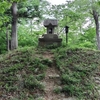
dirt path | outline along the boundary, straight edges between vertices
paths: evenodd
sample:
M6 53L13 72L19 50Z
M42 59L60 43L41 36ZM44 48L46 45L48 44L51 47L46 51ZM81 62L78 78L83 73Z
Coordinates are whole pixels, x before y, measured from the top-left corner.
M44 100L77 100L74 98L70 97L68 98L64 96L66 95L59 93L61 94L58 94L54 93L54 89L57 87L60 87L60 82L61 84L60 79L60 73L56 67L54 66L56 65L53 65L49 67L48 68L46 71L45 80L44 78L43 82L45 85L45 93L43 99ZM43 52L43 57L49 59L53 61L54 57L54 54L50 52L45 52L44 54ZM100 95L100 72L99 73L98 71L99 75L97 75L94 77L97 84L97 88L99 88L98 90L99 94L97 95Z
M62 97L63 99L65 95L63 94L58 94L54 93L54 89L57 87L60 87L60 82L61 84L59 77L60 79L60 73L54 65L53 65L49 67L48 68L46 71L46 75L44 76L46 76L43 82L44 82L45 86L45 92L44 97L45 95L44 100L63 100ZM54 56L55 55L49 52L45 52L43 55L43 57L48 59L53 60Z
M46 72L46 76L44 82L45 80L45 100L59 100L57 99L61 100L59 95L58 95L54 93L54 89L60 84L57 83L61 83L59 81L59 75L57 71L54 67L50 67L52 68L48 68Z

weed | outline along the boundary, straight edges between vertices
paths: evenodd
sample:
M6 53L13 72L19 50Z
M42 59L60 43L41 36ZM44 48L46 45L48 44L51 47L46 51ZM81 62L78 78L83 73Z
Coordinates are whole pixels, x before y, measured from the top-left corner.
M61 93L62 89L61 87L58 87L54 88L53 92L54 90L54 93L59 94Z
M36 91L44 91L44 87L42 83L42 81L45 77L45 72L48 66L51 67L53 63L54 63L57 68L59 69L61 77L60 76L61 82L61 88L57 87L54 90L55 93L64 93L68 95L69 96L75 96L81 100L85 99L86 100L99 100L98 98L97 91L95 87L95 83L93 79L91 78L96 74L94 73L99 72L100 69L98 67L100 64L100 52L98 51L94 51L89 49L73 48L67 48L63 46L63 48L59 47L58 47L55 49L46 49L40 48L42 49L32 48L25 48L13 51L8 53L8 54L0 56L0 87L4 87L2 91L6 91L9 95L9 92L16 93L19 91L18 98L19 99L15 98L15 100L26 100L24 99L31 100L35 100L35 96L34 98L33 96ZM54 60L50 60L36 55L43 55L43 53L49 51L50 53L50 50L55 54L54 55ZM18 86L21 81L23 86L23 87L22 91L19 86ZM20 75L21 77L22 78L18 79L17 75Z
M61 45L56 44L58 43L52 43L54 44L45 45L45 48L50 49L54 49L60 46Z
M7 92L12 92L18 90L18 87L16 86L9 86L11 85L7 83L4 87L5 88Z
M45 73L41 74L38 74L36 77L37 80L39 81L44 79L45 77Z
M96 98L95 97L97 92L96 92L95 88L95 84L92 79L92 77L94 74L100 63L100 59L97 58L100 58L99 53L100 55L100 52L98 52L91 50L86 50L75 48L71 49L65 49L67 50L63 49L58 49L57 53L55 53L55 58L56 64L59 69L61 72L62 91L60 91L66 93L71 96L75 96L79 98L80 99L85 98L83 99L88 99L89 96L90 98L92 93L92 97Z
M44 59L40 62L45 65L51 66L53 62L51 61L53 60L48 59Z
M29 75L31 76L26 77L24 81L24 84L25 88L32 89L33 89L33 90L37 88L41 90L43 89L42 83L41 85L40 83L33 75Z

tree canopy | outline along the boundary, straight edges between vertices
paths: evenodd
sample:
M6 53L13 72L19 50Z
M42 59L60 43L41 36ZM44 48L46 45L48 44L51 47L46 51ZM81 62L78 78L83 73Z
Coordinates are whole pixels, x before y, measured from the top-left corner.
M34 36L33 38L30 42L30 44L33 44L31 42L32 41L34 40L35 45L38 40L38 38L37 37L42 34L46 31L44 27L40 24L42 23L44 19L49 18L55 18L58 20L59 24L57 29L56 30L57 34L59 34L63 39L63 43L65 43L65 35L64 28L67 24L70 28L69 27L68 39L68 46L76 46L92 48L97 49L97 48L100 49L100 34L99 30L100 30L99 20L100 8L100 4L99 0L84 0L80 2L80 0L66 1L66 3L65 4L57 5L53 5L48 2L49 1L43 0L1 0L0 3L0 27L1 25L0 30L1 34L0 35L1 40L0 41L3 48L4 51L4 47L6 51L7 40L10 40L12 39L11 35L12 31L11 33L12 19L13 18L12 16L11 7L14 1L17 5L17 18L16 23L18 23L16 28L16 35L18 31L18 39L20 46L24 38L26 44L27 44L26 41L29 41L30 38L28 39L26 39L31 36L27 36L28 35L30 35L30 33ZM9 34L8 39L7 38L7 31ZM9 45L8 48L11 45L9 41ZM27 29L27 34L25 29ZM21 37L22 35L23 39ZM26 36L28 37L26 38L25 36ZM23 30L20 29L22 28Z

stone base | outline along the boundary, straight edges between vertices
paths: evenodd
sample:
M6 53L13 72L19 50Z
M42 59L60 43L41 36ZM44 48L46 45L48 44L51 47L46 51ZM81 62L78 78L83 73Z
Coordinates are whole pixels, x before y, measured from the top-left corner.
M43 34L41 38L48 39L58 39L58 38L57 34Z
M39 46L43 46L54 45L52 44L59 46L61 45L62 41L62 39L60 38L46 38L48 39L44 38L39 38L39 43L38 44Z

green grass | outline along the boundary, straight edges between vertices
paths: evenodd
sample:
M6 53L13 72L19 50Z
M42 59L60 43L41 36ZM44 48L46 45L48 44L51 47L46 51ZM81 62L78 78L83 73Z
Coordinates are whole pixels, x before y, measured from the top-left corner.
M48 60L45 59L41 57L37 57L38 53L37 55L36 52L37 50L33 48L25 48L17 50L7 53L9 54L4 55L0 55L2 56L0 60L0 70L1 68L0 75L0 91L2 88L2 91L6 91L7 93L7 94L16 92L16 95L20 95L19 96L18 99L23 100L27 98L27 100L28 100L29 97L25 97L26 94L30 91L34 93L36 91L44 91L44 87L42 83L41 82L45 77L45 72L48 66ZM25 96L22 98L20 98L21 93L22 94ZM32 97L32 100L33 100L34 97ZM31 96L30 92L29 95L30 96ZM3 95L5 94L0 94ZM19 91L19 94L18 93Z
M97 92L95 87L95 83L93 79L93 77L95 74L95 73L100 71L100 52L88 49L76 48L71 48L61 47L54 49L50 49L34 48L31 47L27 48L23 48L10 52L9 53L4 55L0 55L0 97L1 96L5 94L14 93L16 93L15 99L13 100L23 100L25 99L30 100L34 100L36 97L35 91L39 91L37 92L43 95L45 86L42 83L42 81L45 77L46 70L49 66L50 68L52 64L56 66L55 67L59 69L60 73L61 86L59 86L63 88L55 88L54 91L56 93L64 93L69 96L75 96L81 100L85 99L86 100L98 100L98 97ZM45 51L54 53L54 58L53 60L45 58L43 58L43 54ZM2 89L3 92L1 92Z
M62 89L61 92L65 93L69 96L75 96L79 98L79 100L82 99L93 100L91 99L95 100L99 100L98 99L97 93L98 94L95 87L95 83L93 79L93 77L95 74L95 72L100 70L100 52L98 51L94 51L89 49L73 48L74 49L70 49L64 50L66 49L60 49L56 51L54 52L56 52L55 56L56 64L59 69L61 72Z

